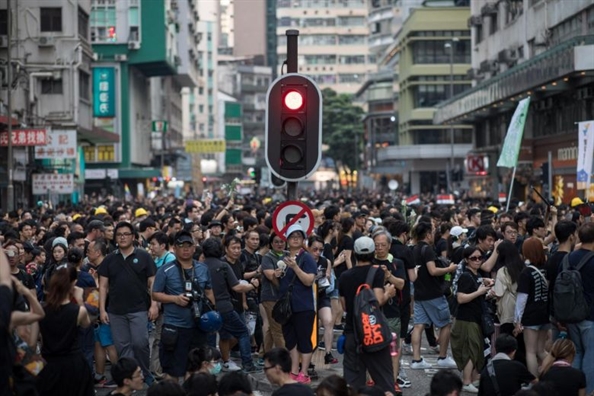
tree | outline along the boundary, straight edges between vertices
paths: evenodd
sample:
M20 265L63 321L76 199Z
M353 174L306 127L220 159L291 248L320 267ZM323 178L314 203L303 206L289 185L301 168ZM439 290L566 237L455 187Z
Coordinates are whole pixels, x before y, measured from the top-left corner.
M357 169L361 165L358 159L361 153L361 149L363 141L363 118L364 112L362 108L352 104L351 96L346 94L339 94L331 89L327 88L322 91L323 99L323 141L329 148L326 154L335 160L341 162L352 170Z

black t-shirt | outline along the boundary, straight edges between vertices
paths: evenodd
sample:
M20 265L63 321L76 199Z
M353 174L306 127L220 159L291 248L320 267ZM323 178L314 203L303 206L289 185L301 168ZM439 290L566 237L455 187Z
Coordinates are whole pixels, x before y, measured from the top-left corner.
M339 279L339 295L345 299L346 314L346 319L345 332L353 333L353 311L357 289L360 285L365 283L367 278L368 273L371 267L370 265L366 265L362 266L356 266L344 272ZM384 273L379 267L375 274L372 286L372 289L379 288L383 288L384 284Z
M405 273L404 264L402 260L390 256L385 260L374 259L373 264L380 265L385 265L395 277L406 280ZM402 298L401 296L402 292L397 290L396 293L396 297L389 299L387 303L383 307L383 312L387 318L400 318L400 302Z
M493 365L501 396L511 396L521 389L523 384L527 384L534 380L534 377L521 362L511 360L494 360ZM481 373L479 388L479 395L484 396L496 396L492 381L485 366Z
M11 274L14 276L27 288L32 290L36 288L34 278L24 270L19 268L19 272L16 274Z
M549 282L548 289L549 287L549 301L552 302L553 292L557 275L561 270L561 263L563 259L568 253L561 251L557 251L551 255L547 262L545 266L546 277Z
M293 383L289 384L286 384L281 387L272 393L272 396L313 396L314 394L313 390L308 386L298 383Z
M338 248L336 254L336 258L344 250L348 250L353 251L354 246L354 242L352 238L345 234L338 245ZM340 279L341 275L348 269L346 262L344 262L334 268L336 279ZM351 261L354 267L355 262L354 255L354 251L351 254Z
M572 367L552 366L539 380L549 382L552 384L559 395L568 396L579 396L579 390L586 388L586 378L585 373Z
M233 311L234 308L231 299L230 292L231 288L238 284L239 282L232 269L227 263L216 258L206 258L204 261L208 268L211 276L212 287L216 304L216 309L221 313L227 313Z
M407 270L415 268L415 265L411 249L407 246L402 243L397 239L393 238L390 249L390 252L394 257L403 261L405 270L405 283L404 287L402 291L402 296L401 307L406 305L410 303L410 283Z
M437 255L440 256L442 255L442 252L447 251L447 240L443 238L440 238L437 242L435 246L435 250Z
M244 313L243 300L243 293L239 293L232 290L230 290L230 295L231 295L234 308L238 313ZM229 265L233 272L235 276L238 280L243 280L243 275L244 273L243 268L240 262L232 263L226 258L223 259Z
M529 294L521 322L523 326L530 326L541 325L549 323L548 306L548 287L544 275L540 272L530 267L526 267L519 276L517 292Z
M14 343L10 334L8 326L10 322L13 300L13 291L4 285L0 286L0 349L3 353L0 353L0 395L9 395L11 394L9 382L8 380L9 376L8 374L12 372L12 367L15 357Z
M480 296L464 304L459 304L456 318L459 320L478 323L480 324L483 310L482 307L482 301L484 300L484 296ZM480 276L474 275L468 268L461 276L458 282L457 292L459 293L470 294L475 292L478 288L482 280Z
M125 259L118 249L105 258L98 271L99 275L109 279L109 291L110 303L107 308L108 312L119 315L138 312L147 311L150 305L150 297L148 293L148 278L156 276L156 266L150 254L139 248L135 248L133 252ZM127 269L123 266L127 265Z
M432 276L429 272L427 265L428 262L432 261L436 263L437 258L433 249L425 242L420 242L414 247L413 251L414 263L419 266L417 279L414 283L414 298L418 301L425 301L434 299L443 296L443 288L442 290L443 277Z

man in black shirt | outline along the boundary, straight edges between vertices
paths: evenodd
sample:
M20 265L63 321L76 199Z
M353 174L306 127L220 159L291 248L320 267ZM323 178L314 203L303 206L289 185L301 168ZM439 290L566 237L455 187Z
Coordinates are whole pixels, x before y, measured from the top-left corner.
M356 292L359 286L365 283L375 252L375 243L371 238L364 236L355 241L353 250L357 261L356 266L348 270L341 275L339 282L339 291L341 304L347 315L344 333L345 337L345 349L343 365L344 369L344 378L353 389L359 389L366 385L366 372L368 372L378 388L385 392L394 392L393 367L389 346L375 353L369 353L359 350L354 332L353 318ZM391 298L395 297L396 291L392 284L384 285L385 276L383 271L376 271L371 287L381 307Z
M569 252L573 251L577 238L576 232L577 230L577 224L567 220L562 220L557 223L554 228L555 234L559 244L556 252L550 256L545 266L545 271L547 279L549 282L548 291L549 289L549 301L553 302L553 294L556 278L561 269L560 266L563 259ZM548 304L551 309L553 304Z
M495 345L498 353L492 358L492 365L499 392L495 391L493 379L489 372L488 365L483 369L481 374L479 388L479 394L483 396L509 395L513 395L520 390L523 384L535 383L537 380L522 363L513 360L517 349L517 340L512 336L508 334L502 334L497 339Z
M299 383L291 377L291 370L292 360L289 351L283 348L274 348L264 354L264 371L267 378L271 384L280 386L280 388L274 391L272 396L313 396L314 392L309 386Z

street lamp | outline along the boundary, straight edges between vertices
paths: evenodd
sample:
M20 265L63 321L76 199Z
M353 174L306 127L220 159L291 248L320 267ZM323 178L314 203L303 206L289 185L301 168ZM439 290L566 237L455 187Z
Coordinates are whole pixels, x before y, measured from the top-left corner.
M459 40L456 36L451 39L452 40L445 43L444 47L449 50L450 69L449 80L449 100L454 96L454 69L453 71L455 45ZM453 186L452 173L454 169L454 131L453 126L454 125L450 124L449 134L450 140L450 155L449 168L446 175L447 177L447 182L451 192L454 190Z

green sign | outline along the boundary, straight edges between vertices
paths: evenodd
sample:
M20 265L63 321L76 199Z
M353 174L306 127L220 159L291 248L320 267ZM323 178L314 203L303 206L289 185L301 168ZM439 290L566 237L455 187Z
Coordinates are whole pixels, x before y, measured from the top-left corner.
M157 132L166 133L167 131L168 125L167 121L152 121L152 132Z
M96 68L93 68L93 117L106 118L115 117L116 112L115 105L115 96L116 92L115 79L115 68L111 67L100 67Z

